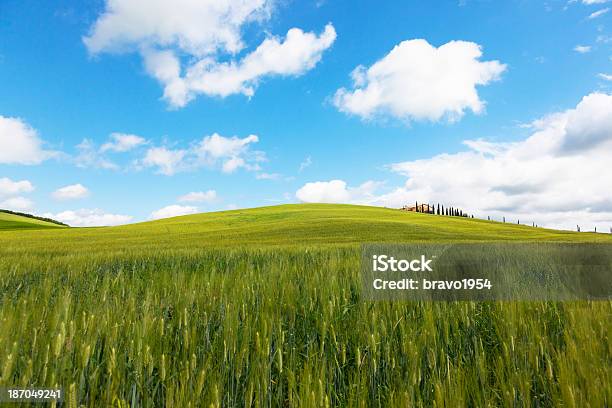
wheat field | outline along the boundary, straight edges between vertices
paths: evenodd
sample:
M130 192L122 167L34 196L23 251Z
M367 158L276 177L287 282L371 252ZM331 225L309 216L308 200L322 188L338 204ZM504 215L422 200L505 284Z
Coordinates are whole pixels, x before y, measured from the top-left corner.
M522 226L365 207L324 205L297 205L196 215L122 227L81 229L65 228L4 230L0 234L0 386L62 387L65 395L63 407L112 407L326 407L422 407L529 407L606 407L612 402L612 302L365 302L360 295L359 263L361 242L551 241L570 242L612 242L609 235L559 232Z

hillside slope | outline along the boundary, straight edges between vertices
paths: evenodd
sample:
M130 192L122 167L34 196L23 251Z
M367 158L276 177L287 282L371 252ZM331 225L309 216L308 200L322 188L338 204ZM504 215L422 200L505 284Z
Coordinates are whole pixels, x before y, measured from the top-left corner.
M440 242L469 241L533 241L612 242L612 236L608 234L576 233L457 217L449 217L407 212L377 207L330 204L295 204L190 215L117 227L56 229L36 232L36 239L27 231L0 233L0 246L7 248L27 240L29 246L38 247L42 250L57 248L93 251L149 249L181 249L215 247L256 246L294 246L356 244L364 242L400 242L417 241Z
M0 230L13 230L30 229L53 228L60 228L65 226L59 224L37 218L33 216L26 216L15 213L7 212L0 210Z

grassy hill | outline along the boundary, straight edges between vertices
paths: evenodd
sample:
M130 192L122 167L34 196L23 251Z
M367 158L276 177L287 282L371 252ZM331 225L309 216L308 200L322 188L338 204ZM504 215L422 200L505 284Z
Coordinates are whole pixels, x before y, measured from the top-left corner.
M612 301L543 302L461 302L367 301L363 298L360 272L360 242L547 241L584 242L612 242L610 234L575 233L475 220L404 212L389 209L341 205L286 205L271 207L201 214L110 228L68 228L0 231L0 385L63 387L68 406L211 407L266 406L309 407L532 406L603 407L612 405L612 355L610 344Z
M32 241L32 236L25 231L0 234L0 243L7 248L25 242L40 250L54 250L60 247L91 251L132 250L149 248L178 249L245 246L256 247L270 246L353 245L365 242L408 242L415 241L438 242L477 241L533 241L612 242L612 236L608 234L580 233L535 228L528 226L456 217L437 216L376 207L330 204L296 204L197 214L116 227L60 229L36 232L36 240Z
M55 221L29 215L30 214L17 213L0 209L0 231L5 230L35 229L64 227L66 226Z

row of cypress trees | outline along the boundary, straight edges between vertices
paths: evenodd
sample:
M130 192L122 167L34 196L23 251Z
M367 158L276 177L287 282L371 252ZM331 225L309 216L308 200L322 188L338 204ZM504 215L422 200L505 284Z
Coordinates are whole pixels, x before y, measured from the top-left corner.
M427 204L427 203L419 205L418 202L415 202L415 208L416 212L427 213L437 215L454 216L465 217L469 217L467 213L460 209L453 207L445 207L439 203L436 205ZM474 218L472 214L471 218Z
M474 215L469 215L462 210L454 207L445 207L439 203L436 205L426 203L422 204L415 202L415 212L426 213L436 215L452 216L467 217L474 218ZM577 231L581 233L581 227L577 224ZM532 226L537 228L539 226L534 223L533 222ZM505 223L507 218L504 216L502 222ZM610 227L610 232L612 235L612 227ZM516 224L520 224L520 220L518 220ZM595 228L593 232L597 232L597 228ZM490 222L491 218L486 217Z

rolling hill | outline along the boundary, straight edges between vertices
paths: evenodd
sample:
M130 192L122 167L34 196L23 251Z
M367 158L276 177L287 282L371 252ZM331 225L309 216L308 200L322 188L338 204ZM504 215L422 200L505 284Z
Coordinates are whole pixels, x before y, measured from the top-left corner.
M349 244L366 242L441 241L542 240L569 241L592 241L597 240L612 241L612 236L605 234L576 233L514 224L459 217L439 216L378 207L337 204L290 204L284 205L190 215L131 225L118 228L125 231L153 232L163 230L170 235L179 235L185 233L206 233L205 241L216 245L237 243L252 244Z
M408 212L378 207L332 204L294 204L197 214L115 227L51 229L44 231L36 231L36 240L32 240L32 233L25 231L6 231L0 235L0 242L6 248L20 244L24 240L43 251L60 247L91 251L130 250L149 248L182 249L207 247L266 246L352 245L364 242L406 242L419 241L436 242L479 241L531 241L612 242L612 236L608 234L580 233L552 230L528 226L456 217L450 217ZM35 224L42 227L47 225Z
M500 301L483 302L368 301L363 295L360 242L554 241L612 243L611 234L563 232L495 222L351 205L299 204L199 214L116 227L23 229L0 231L0 383L63 387L69 406L212 406L402 407L411 406L610 406L612 363L609 344L611 301L545 302Z
M17 213L0 209L0 230L40 229L49 228L65 227L65 225L55 221L29 215L30 214Z

